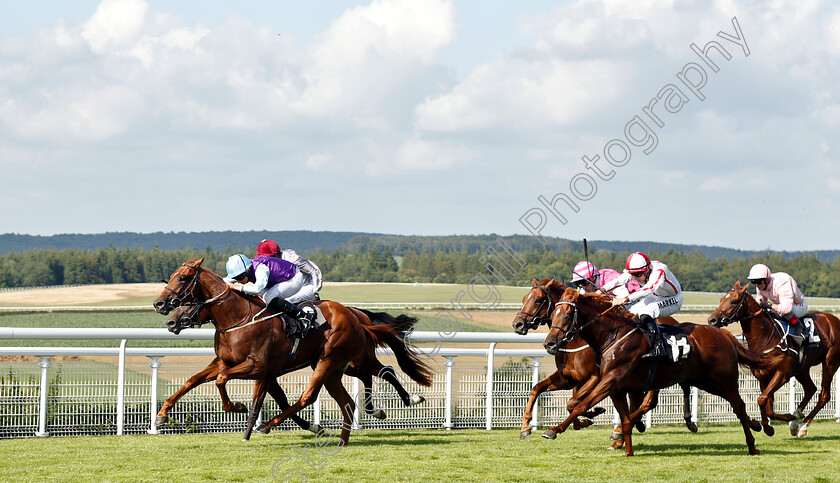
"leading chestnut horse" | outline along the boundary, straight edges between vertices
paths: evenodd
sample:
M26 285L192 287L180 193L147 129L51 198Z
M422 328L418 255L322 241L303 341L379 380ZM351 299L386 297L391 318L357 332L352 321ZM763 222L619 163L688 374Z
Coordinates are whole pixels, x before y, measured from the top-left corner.
M556 371L532 387L526 406L520 431L520 438L525 440L530 434L533 411L537 398L544 392L558 390L573 390L572 396L566 406L569 412L599 383L601 375L594 352L582 338L576 337L555 354ZM552 278L539 281L532 279L532 288L523 298L523 306L517 313L512 324L516 334L525 335L531 329L537 329L541 324L549 325L552 312L566 289L566 285ZM697 425L691 419L690 397L687 386L684 391L684 417L686 425L690 431L697 432ZM623 445L621 428L616 426L611 437L614 442L609 449L618 449ZM628 394L630 407L634 409L638 408L643 396L640 392ZM587 419L574 419L573 428L577 430L593 424ZM672 316L656 319L659 324L674 325L678 323ZM552 439L556 436L558 426L545 431L543 436ZM582 414L588 418L596 416L604 412L604 408L595 408L595 412ZM635 427L642 433L645 429L644 424L640 420Z
M293 341L286 337L282 317L266 310L265 304L259 297L246 295L229 287L220 276L201 266L203 259L187 261L173 273L167 285L153 305L159 313L165 313L185 303L202 303L212 308L212 317L217 327L214 344L220 370L214 380L219 388L229 379L255 379L252 408L244 439L248 439L271 381L277 376L308 366L313 367L313 376L298 401L265 424L265 432L315 401L321 388L325 387L341 408L344 417L339 445L345 445L349 438L355 404L341 383L341 378L346 367L370 347L387 345L394 351L400 366L409 377L424 385L431 385L431 370L420 359L416 352L404 341L406 332L413 326L413 318L398 325L362 323L365 313L332 301L318 301L317 305L327 321L295 347ZM209 365L206 371L214 370Z
M581 294L573 289L567 289L553 312L550 331L543 345L552 355L579 335L601 356L601 379L597 385L574 409L566 420L559 425L559 433L567 429L573 419L609 395L621 417L626 456L634 455L631 437L633 423L657 404L658 390L677 384L684 388L694 386L723 398L729 402L742 425L750 454L758 454L750 429L757 431L761 429L759 422L748 417L745 404L739 394L739 363L761 368L768 368L779 362L779 355L762 355L743 348L731 333L718 328L685 323L676 325L685 331L692 350L689 357L673 363L641 358L649 346L646 338L635 325L635 316L621 307L614 307L607 296L599 294ZM646 387L650 388L638 410L630 412L625 396L630 392L642 391ZM651 377L651 367L654 363L658 366Z
M708 323L719 328L738 321L749 348L755 351L773 353L781 355L778 365L769 369L752 371L759 382L762 392L757 401L760 408L765 433L772 436L774 431L768 419L789 421L791 436L806 437L808 426L817 414L828 402L831 396L830 385L840 364L840 319L831 314L816 312L805 315L814 320L821 341L818 347L805 347L801 363L798 351L784 350L780 347L785 337L768 314L747 290L750 284L742 286L738 280L731 290L722 297L718 308L709 316ZM793 415L781 415L774 412L774 393L791 378L795 377L803 387L804 395ZM817 389L810 375L810 367L822 363L822 379L820 396L813 410L803 418L804 411ZM784 341L787 348L792 346L789 341Z
M424 398L418 395L410 395L402 385L392 367L382 365L376 356L374 347L368 347L368 350L352 361L344 374L360 379L364 386L364 409L367 414L379 419L385 419L387 414L381 409L375 408L373 404L372 378L374 375L387 381L395 388L405 407L422 403ZM179 306L167 322L168 331L178 334L184 329L210 323L217 325L212 316L209 304L195 302L187 306ZM156 417L155 426L162 426L168 419L168 411L187 393L201 384L214 380L225 366L217 357L206 368L186 381L183 386L165 401ZM382 323L401 324L411 319L403 314L395 318L385 313L374 313L363 311L367 317L362 319ZM290 406L284 392L274 379L269 382L268 392L282 410ZM226 385L218 387L224 411L242 413L248 411L241 403L232 403L226 391ZM322 431L320 425L312 424L296 415L291 415L291 419L301 428L317 434Z

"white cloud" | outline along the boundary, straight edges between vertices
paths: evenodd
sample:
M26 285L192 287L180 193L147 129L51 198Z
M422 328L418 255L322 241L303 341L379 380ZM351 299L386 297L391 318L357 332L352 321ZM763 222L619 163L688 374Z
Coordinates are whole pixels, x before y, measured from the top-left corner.
M149 9L148 3L144 0L103 0L92 17L85 23L81 34L88 42L92 50L97 53L103 53L113 48L122 46L133 40L143 26L146 15Z

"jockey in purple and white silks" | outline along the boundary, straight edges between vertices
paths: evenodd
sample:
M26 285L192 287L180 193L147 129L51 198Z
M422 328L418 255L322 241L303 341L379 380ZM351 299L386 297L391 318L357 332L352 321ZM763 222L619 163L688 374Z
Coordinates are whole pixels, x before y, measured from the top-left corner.
M635 279L642 285L640 289L626 297L618 297L613 300L613 305L632 304L628 310L632 313L639 316L639 325L647 329L654 339L651 343L651 348L642 358L654 357L664 355L664 349L659 331L654 319L672 315L679 311L683 302L683 295L679 282L664 263L657 261L652 261L644 254L640 252L635 252L628 257L625 270L619 277L604 286L602 290L609 290L620 283L626 283L631 279Z
M299 322L299 327L294 327L290 323L286 328L287 336L292 337L299 333L301 338L305 337L310 330L315 327L315 312L311 307L299 308L295 304L304 300L306 294L303 290L305 278L296 265L291 262L274 257L264 256L258 256L252 260L243 254L237 254L230 257L226 264L227 276L225 280L231 288L239 290L244 293L260 296L266 303L267 307L289 315Z
M594 292L600 289L604 286L620 276L620 273L612 269L599 269L593 264L587 261L581 261L574 267L572 277L569 284L577 288L582 292ZM625 284L619 284L607 292L611 295L616 296L626 297L640 288L640 284L636 280L632 279Z
M323 279L321 270L315 263L300 255L295 251L291 249L281 249L277 243L272 240L263 239L257 246L257 256L269 256L285 260L295 264L302 275L304 279L303 283L299 291L291 297L285 297L295 304L299 301L314 300L318 299L318 293L322 287L323 283Z

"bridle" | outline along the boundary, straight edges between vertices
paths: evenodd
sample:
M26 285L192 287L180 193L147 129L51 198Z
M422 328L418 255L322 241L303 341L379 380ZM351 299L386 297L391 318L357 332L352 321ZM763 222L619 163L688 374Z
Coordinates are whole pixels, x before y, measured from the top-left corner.
M195 295L195 291L198 281L200 272L206 272L224 282L223 279L211 271L205 269L199 265L191 265L184 261L181 266L193 269L194 273L191 281L179 293L172 289L167 284L164 288L175 296L166 302L173 308L184 306L196 306L198 307L194 314L204 305L214 302L224 297L230 293L230 287L225 283L225 288L220 294L213 296L211 293L211 298L201 302Z
M551 319L547 316L553 311L554 303L548 290L542 286L536 286L531 289L537 288L541 290L545 296L545 299L543 299L532 313L525 312L521 310L517 312L517 317L520 317L528 325L530 329L537 329L540 325L549 323ZM544 315L540 316L540 314L547 305ZM530 322L527 318L531 318Z
M559 326L552 324L549 329L557 329L564 334L558 342L561 347L568 343L578 335L584 329L598 320L612 310L616 306L611 306L590 320L584 323L578 327L579 315L579 311L576 303L568 301L560 301L555 304L558 305L570 305L573 309L573 319L568 331Z
M737 314L740 313L749 295L745 291L733 310L728 314L719 308L722 315L719 322L719 327L725 327L737 321L739 322L751 319L761 314L764 309L760 309L758 312L741 317L738 317ZM733 290L727 293L740 293L734 290Z

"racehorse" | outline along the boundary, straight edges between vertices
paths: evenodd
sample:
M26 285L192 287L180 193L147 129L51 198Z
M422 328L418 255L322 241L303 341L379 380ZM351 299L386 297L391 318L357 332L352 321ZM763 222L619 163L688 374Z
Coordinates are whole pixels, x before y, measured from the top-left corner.
M533 409L537 399L544 392L558 390L574 390L566 407L569 412L600 382L600 373L594 352L582 338L576 337L555 354L556 371L532 387L523 418L521 429L520 438L525 440L530 434ZM531 290L523 297L523 306L517 313L512 324L516 333L524 335L531 329L537 329L541 324L549 325L552 311L567 287L555 279L545 279L539 282L533 278ZM684 396L684 419L689 430L697 433L697 425L691 419L690 397L686 386ZM623 437L619 427L616 427L611 437L613 442L609 449L619 449L623 443ZM629 393L630 408L638 408L642 398L642 393ZM572 427L577 430L593 424L589 419L575 419ZM672 325L679 323L671 317L658 318L657 323ZM596 408L591 414L583 413L586 418L594 417L604 412L604 408ZM543 436L552 439L556 436L557 426L546 431ZM646 426L640 420L636 425L637 431L644 432Z
M244 438L248 440L272 378L309 365L314 369L308 386L297 402L266 423L261 430L266 432L303 408L314 402L321 388L325 387L341 408L344 417L339 445L345 445L348 441L355 404L341 383L341 376L349 363L374 346L389 346L394 352L400 366L410 378L426 386L431 385L431 370L403 339L415 322L412 318L402 319L398 324L361 322L367 313L332 301L318 301L317 306L327 321L308 337L296 343L285 335L283 319L276 314L266 312L266 305L259 297L246 295L229 287L219 275L201 265L203 258L186 262L172 274L168 283L153 305L162 315L183 304L200 303L208 306L216 327L214 347L219 361L216 367L207 366L205 378L219 368L215 379L217 387L223 386L228 379L254 379L255 383L251 412Z
M401 384L394 371L390 366L383 366L376 357L374 348L368 346L368 350L352 361L344 373L361 380L364 386L364 409L367 414L379 419L386 419L386 413L381 409L375 408L373 404L372 377L376 375L392 384L406 407L424 402L424 397L417 395L410 395ZM158 414L155 421L156 426L162 426L168 419L168 412L185 394L199 385L216 378L221 366L217 356L206 369L187 380L183 386L165 401ZM214 323L206 304L194 303L189 306L189 310L183 306L176 308L174 314L167 322L168 331L178 334L185 328L197 327L207 323ZM408 320L409 316L401 315L395 319L386 313L372 313L362 310L368 316L361 320L385 321L394 324L401 324ZM231 412L247 412L245 406L238 402L231 404L224 385L218 388L223 402L223 410ZM276 384L269 384L268 391L282 410L290 406L283 390ZM320 425L312 424L293 414L292 419L299 427L317 434L322 431ZM204 372L212 367L211 373Z
M739 363L766 369L777 363L781 356L759 354L742 347L732 334L719 328L685 323L676 326L685 331L691 352L687 358L675 363L662 362L658 359L641 359L649 346L647 339L637 328L634 321L635 316L622 307L612 305L609 297L599 294L582 294L567 288L552 315L550 331L544 342L546 350L553 354L579 334L601 357L601 379L597 385L573 410L567 419L558 426L559 432L565 431L573 419L609 395L621 417L626 456L634 455L631 437L633 423L658 403L658 390L678 383L683 389L694 386L723 398L729 402L742 425L750 454L758 454L750 429L758 432L761 428L760 423L747 415L745 404L738 392ZM638 409L631 412L626 401L626 393L650 389Z
M765 433L772 436L774 431L768 419L789 421L791 436L806 437L808 426L817 414L830 400L831 393L830 388L832 380L840 364L840 319L831 314L818 312L807 313L805 317L811 317L821 340L818 347L803 347L804 352L800 362L800 355L794 350L780 328L747 290L750 284L742 286L738 280L731 290L722 297L719 307L709 316L708 323L718 327L726 326L736 321L740 322L743 334L750 349L759 352L781 354L779 365L766 370L752 370L760 385L762 392L757 401L760 408ZM779 415L773 409L775 392L791 378L795 377L803 387L804 395L793 415ZM803 417L804 411L817 389L810 375L810 367L822 363L822 379L820 396L813 410Z

